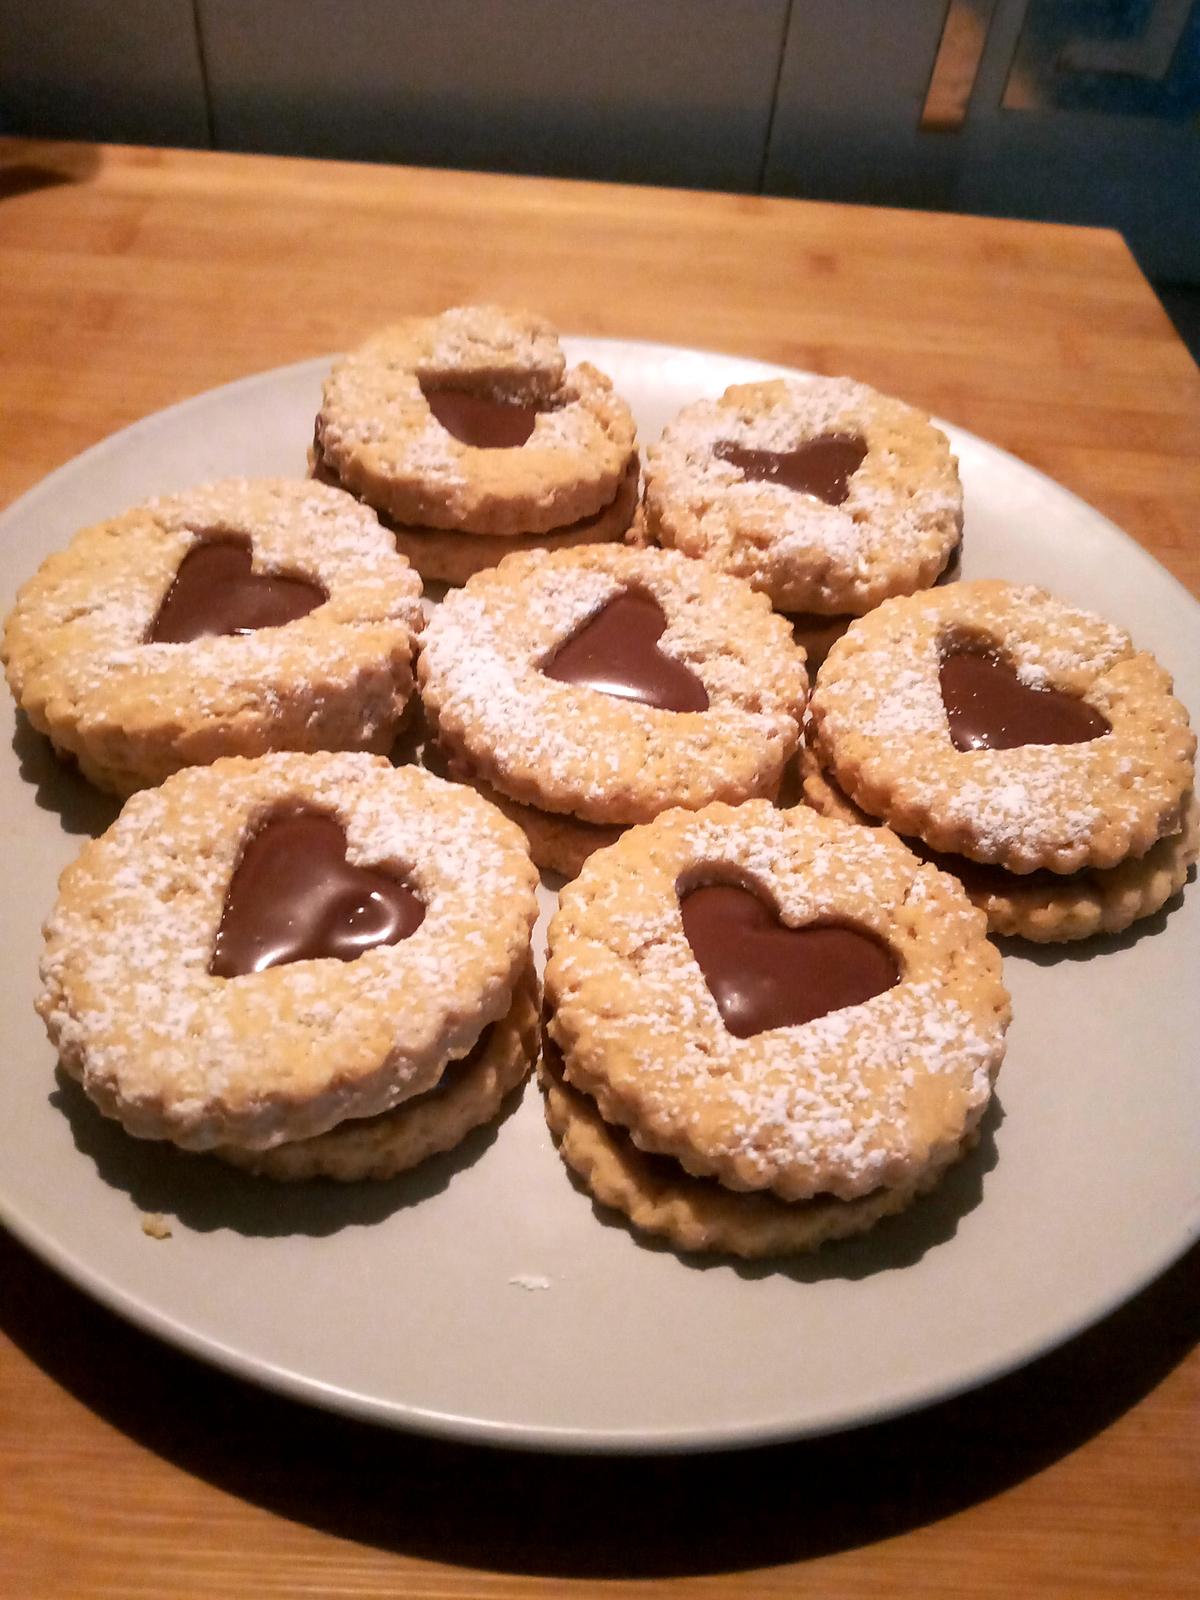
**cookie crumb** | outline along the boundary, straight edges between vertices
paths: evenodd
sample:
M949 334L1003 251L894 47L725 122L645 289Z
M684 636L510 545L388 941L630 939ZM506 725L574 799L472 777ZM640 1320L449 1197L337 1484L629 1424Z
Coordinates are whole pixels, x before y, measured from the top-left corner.
M141 1224L143 1233L149 1237L160 1240L172 1237L172 1229L162 1213L146 1213L142 1215Z

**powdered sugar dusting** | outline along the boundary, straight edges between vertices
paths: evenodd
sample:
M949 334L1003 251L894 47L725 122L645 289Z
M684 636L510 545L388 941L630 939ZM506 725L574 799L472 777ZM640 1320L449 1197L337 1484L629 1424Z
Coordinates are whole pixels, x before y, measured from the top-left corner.
M691 783L722 783L723 743L744 763L747 749L759 749L768 764L795 745L804 693L800 659L761 601L674 553L605 546L552 554L539 552L506 561L499 573L481 574L438 606L422 642L421 679L439 722L457 730L471 756L499 777L535 769L544 788L565 787L581 815L644 771L658 777L664 765L689 774ZM558 647L611 599L632 586L651 592L669 619L658 648L686 663L705 685L711 703L706 713L676 714L554 681L540 669ZM742 638L748 626L768 624L768 639L757 652Z
M28 611L38 659L53 673L54 692L74 701L82 715L103 714L127 694L137 698L143 720L156 712L210 716L252 703L266 704L293 680L323 682L358 663L365 643L384 669L422 625L420 580L395 549L394 541L372 512L338 490L314 483L236 478L157 500L78 535L69 550L48 562L19 598L16 616ZM299 575L325 589L327 601L294 622L240 636L207 637L184 643L146 643L145 637L184 558L197 541L214 536L245 537L251 544L253 569Z
M885 1183L899 1182L949 1154L981 1116L1002 1051L1008 1004L998 981L999 961L983 937L983 920L948 878L922 865L890 835L754 805L660 818L636 866L630 836L563 893L563 909L552 928L548 996L570 1037L591 1035L585 1016L599 1003L605 1032L614 1034L605 1084L586 1079L596 1053L583 1043L584 1089L636 1094L635 1140L648 1147L692 1150L702 1167L746 1187L776 1186L790 1198L826 1191L851 1199ZM867 928L888 940L901 962L901 980L886 992L808 1023L739 1039L727 1031L683 933L676 880L729 881L730 876L763 892L791 927L831 918ZM626 1061L639 1064L636 1086L624 1077Z
M495 373L498 368L525 375L532 387L545 389L557 386L562 380L564 360L556 333L548 322L525 313L514 313L491 305L470 305L451 308L417 325L424 333L423 345L417 358L417 369L424 375Z
M170 1136L196 1149L227 1141L265 1146L314 1133L350 1115L374 1115L434 1082L447 1058L465 1053L483 1028L506 1011L535 914L533 871L519 833L470 791L366 755L286 755L190 770L130 800L115 825L65 875L59 901L47 924L40 1010L66 1064L104 1106L136 1132ZM401 944L369 951L352 962L300 961L228 981L207 971L228 885L247 836L279 805L305 805L335 816L346 831L348 861L398 872L426 905L422 926Z
M1147 656L1135 656L1129 636L1093 613L1073 608L1037 588L988 581L958 584L886 604L854 625L823 666L811 706L821 754L848 794L866 809L932 845L1024 871L1043 864L1062 872L1115 864L1136 836L1146 849L1162 831L1179 827L1179 799L1190 778L1191 739L1182 706L1165 694L1162 672ZM1034 692L1050 688L1078 696L1105 716L1112 731L1076 744L1023 744L1011 749L954 749L939 680L943 655L963 647L996 650Z
M319 447L335 474L345 478L347 465L360 456L374 475L421 481L425 493L447 498L492 464L511 469L515 457L474 451L443 428L431 411L422 386L458 386L544 405L520 457L523 464L545 463L545 454L580 465L589 450L630 452L634 429L625 404L615 401L608 381L586 364L567 371L556 333L543 319L491 306L454 307L436 317L411 319L382 330L335 365L327 381L318 426Z
M850 379L798 378L732 388L720 400L696 402L679 414L647 457L648 504L666 539L693 554L704 553L773 593L776 584L811 584L814 597L870 585L882 567L901 575L949 553L961 525L961 490L945 439L915 411ZM755 450L785 452L808 440L838 432L857 433L868 442L868 456L849 480L847 499L837 506L774 482L748 480L738 466L713 454L719 442Z

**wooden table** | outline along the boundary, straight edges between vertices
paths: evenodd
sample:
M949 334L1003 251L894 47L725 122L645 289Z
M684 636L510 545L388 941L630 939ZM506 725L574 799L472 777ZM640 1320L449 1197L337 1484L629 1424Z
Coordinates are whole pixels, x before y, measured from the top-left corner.
M203 1368L111 1318L0 1234L0 1592L23 1599L157 1596L520 1596L604 1593L706 1595L1174 1596L1200 1593L1199 1251L1100 1326L1019 1374L917 1416L819 1442L724 1457L621 1461L513 1456L388 1434L298 1407ZM55 145L0 140L0 505L103 435L171 402L249 372L345 346L395 314L482 299L533 305L567 330L701 345L863 379L974 430L1049 472L1122 525L1200 593L1200 376L1119 238L1104 231L735 197L209 154Z

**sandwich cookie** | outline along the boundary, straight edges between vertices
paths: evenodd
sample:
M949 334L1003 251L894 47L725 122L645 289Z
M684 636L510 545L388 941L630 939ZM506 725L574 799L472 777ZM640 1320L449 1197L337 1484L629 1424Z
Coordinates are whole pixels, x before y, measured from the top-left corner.
M341 492L309 482L230 480L154 501L82 531L23 587L4 628L3 657L12 694L31 722L98 787L123 795L159 782L182 767L278 749L388 751L411 699L413 641L422 624L421 582L372 513Z
M38 1007L63 1065L100 1109L138 1137L165 1139L192 1151L212 1150L270 1176L383 1177L451 1144L488 1116L529 1067L536 1031L530 944L537 878L519 830L467 788L368 754L287 754L187 770L130 800L109 832L87 846L62 877L57 905L47 922Z
M424 709L450 775L472 783L524 827L537 864L571 876L593 850L613 842L627 825L647 821L673 805L696 809L712 801L776 796L785 766L797 747L807 687L803 655L793 644L789 628L750 587L672 552L607 545L511 557L446 597L429 622L418 667Z
M491 306L464 306L430 317L412 317L381 331L336 365L326 385L314 432L310 467L315 476L344 487L380 513L400 549L424 577L457 584L512 553L621 539L632 520L638 498L639 472L633 418L605 375L586 362L568 369L554 329L541 317Z
M547 1116L564 1159L598 1201L685 1250L726 1251L747 1257L797 1252L868 1228L929 1188L974 1143L1003 1054L1010 1006L984 920L952 878L921 862L892 835L754 801L664 814L591 859L564 892L550 928L546 977L547 1043L541 1068Z
M987 912L992 931L1042 941L1070 940L1122 929L1156 911L1182 887L1200 844L1200 813L1194 797L1194 736L1166 671L1120 629L1032 587L982 580L887 603L854 625L833 650L819 673L811 707L811 749L805 752L804 794L823 814L887 824L921 852L960 877L970 897Z

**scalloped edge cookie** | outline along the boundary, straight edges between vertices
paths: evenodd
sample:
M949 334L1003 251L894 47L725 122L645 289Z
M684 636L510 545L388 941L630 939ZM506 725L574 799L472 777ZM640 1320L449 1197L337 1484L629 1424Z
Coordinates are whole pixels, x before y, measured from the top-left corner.
M777 791L783 769L798 743L807 686L804 662L785 621L748 587L676 553L607 545L510 557L445 598L427 625L417 666L424 706L442 749L492 788L521 804L603 826L645 821L672 804L697 807L717 798L735 801ZM711 703L705 712L672 712L553 680L540 669L552 652L621 592L646 591L659 603L668 620L658 648L688 666L703 683Z
M1065 874L1087 867L1106 869L1147 852L1159 839L1181 831L1184 797L1193 789L1196 740L1167 672L1120 629L1033 586L981 579L887 602L855 624L830 651L809 703L818 758L850 800L903 835L917 837L931 848L1024 873L1042 867ZM1051 688L1082 699L1107 719L1111 732L1084 742L959 751L952 744L939 676L944 647L956 643L986 643L1011 663L1028 689Z
M561 1052L567 1081L594 1101L604 1120L630 1130L641 1149L673 1157L692 1175L713 1177L737 1192L767 1190L789 1202L827 1193L851 1201L883 1188L908 1187L950 1161L982 1117L1003 1052L1010 1007L997 952L985 937L985 921L952 878L920 862L891 832L846 826L798 806L785 812L754 800L736 808L715 804L695 813L672 810L593 857L563 893L550 929L545 983L549 1035ZM899 981L871 999L805 1023L738 1038L727 1030L683 930L678 887L684 883L741 883L766 896L787 927L834 919L885 940L900 964Z
M733 385L718 399L694 401L675 417L645 455L645 536L734 574L768 595L778 611L828 615L865 613L888 596L909 593L931 585L948 562L962 533L962 494L955 460L945 435L921 411L854 380L812 375ZM753 450L787 451L808 440L839 432L856 433L868 446L864 460L848 480L846 500L835 506L777 483L748 480L740 467L713 454L722 442Z
M192 768L131 799L106 834L87 844L61 877L57 903L46 923L38 1009L64 1068L100 1109L134 1134L200 1150L223 1144L262 1148L321 1133L349 1117L374 1116L434 1086L448 1063L468 1053L483 1030L511 1009L513 991L528 963L538 881L521 832L469 789L367 754L283 754ZM233 978L214 977L209 969L227 892L246 840L274 813L299 806L334 816L345 830L347 861L394 871L423 900L424 920L402 943L370 949L352 961L299 960Z
M2 653L10 689L30 721L98 787L123 795L160 782L182 767L209 764L222 756L255 756L273 749L387 751L395 737L411 698L414 639L423 625L420 581L372 512L341 491L306 481L232 479L161 498L78 532L67 548L50 556L20 591L6 623ZM326 601L287 625L181 643L143 642L185 557L203 538L247 538L256 567L308 577L326 591Z
M411 317L379 331L335 365L325 384L314 436L314 451L345 488L401 524L491 535L542 534L588 518L613 502L635 452L636 432L631 412L605 375L586 362L566 370L555 329L542 317L494 306L456 306L434 317ZM422 388L433 383L542 405L529 440L518 448L479 448L462 443L436 421Z

